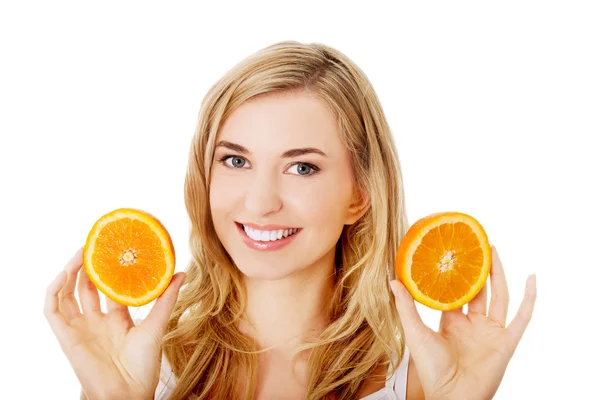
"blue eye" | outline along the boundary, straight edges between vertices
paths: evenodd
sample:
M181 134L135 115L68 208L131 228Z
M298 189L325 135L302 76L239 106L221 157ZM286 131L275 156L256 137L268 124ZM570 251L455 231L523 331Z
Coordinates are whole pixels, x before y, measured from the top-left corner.
M319 171L319 168L311 164L307 163L297 163L293 165L292 166L288 171L294 168L295 168L298 173L294 173L294 175L306 176L310 176Z
M304 176L308 177L313 175L320 171L320 168L312 164L304 162L298 162L289 167L286 172L291 171L289 172L293 175ZM248 161L244 157L233 155L226 155L221 158L217 160L228 168L235 169L246 169L250 168ZM297 170L294 172L290 172L295 168Z
M230 155L229 155L220 159L219 161L231 168L235 168L239 169L244 167L245 166L246 160L242 157ZM227 162L231 160L231 163Z

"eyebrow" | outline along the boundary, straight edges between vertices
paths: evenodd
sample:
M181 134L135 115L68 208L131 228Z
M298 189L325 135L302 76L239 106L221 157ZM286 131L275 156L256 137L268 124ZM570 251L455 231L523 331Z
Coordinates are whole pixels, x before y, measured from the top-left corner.
M307 154L317 154L326 157L328 156L322 151L316 148L312 147L308 147L306 148L301 148L291 149L284 152L281 156L283 158L291 158L301 156ZM250 151L244 147L238 144L223 140L222 140L217 143L216 148L220 147L224 147L237 152L248 155L250 154Z

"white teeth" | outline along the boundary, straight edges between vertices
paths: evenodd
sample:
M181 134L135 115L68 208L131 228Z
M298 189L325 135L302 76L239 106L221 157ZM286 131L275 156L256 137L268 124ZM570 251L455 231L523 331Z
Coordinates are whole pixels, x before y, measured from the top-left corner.
M245 233L251 238L256 241L265 241L263 242L271 241L275 241L289 236L297 232L297 228L292 229L269 231L262 231L251 228L252 227L243 226Z
M261 233L257 231L252 231L252 235L251 238L255 240L260 241L261 239Z

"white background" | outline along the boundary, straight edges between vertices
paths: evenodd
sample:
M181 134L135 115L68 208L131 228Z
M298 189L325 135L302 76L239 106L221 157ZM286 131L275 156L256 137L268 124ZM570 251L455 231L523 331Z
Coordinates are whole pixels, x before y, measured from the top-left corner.
M134 207L150 211L162 220L174 238L180 271L188 263L188 223L183 200L183 183L189 146L199 106L206 91L225 71L252 52L283 39L324 43L342 50L364 70L375 87L395 135L402 163L410 223L433 212L452 210L467 212L481 221L504 263L511 295L510 320L521 301L527 274L537 272L538 300L533 319L508 368L496 399L598 398L598 332L591 327L597 318L599 283L599 217L600 51L600 12L596 1L496 1L385 3L371 0L360 5L347 2L252 2L248 4L108 2L3 2L0 8L0 221L2 321L2 398L76 399L80 388L42 314L45 288L84 240L95 219L117 207ZM438 313L420 308L428 325L437 327Z

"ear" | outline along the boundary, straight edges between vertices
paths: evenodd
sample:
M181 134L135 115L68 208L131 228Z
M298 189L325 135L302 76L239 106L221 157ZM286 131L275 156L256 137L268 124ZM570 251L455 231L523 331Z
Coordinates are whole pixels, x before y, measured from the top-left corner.
M352 202L348 208L345 221L344 220L345 225L352 225L362 217L370 207L370 197L366 191L366 190L359 188L355 190Z

